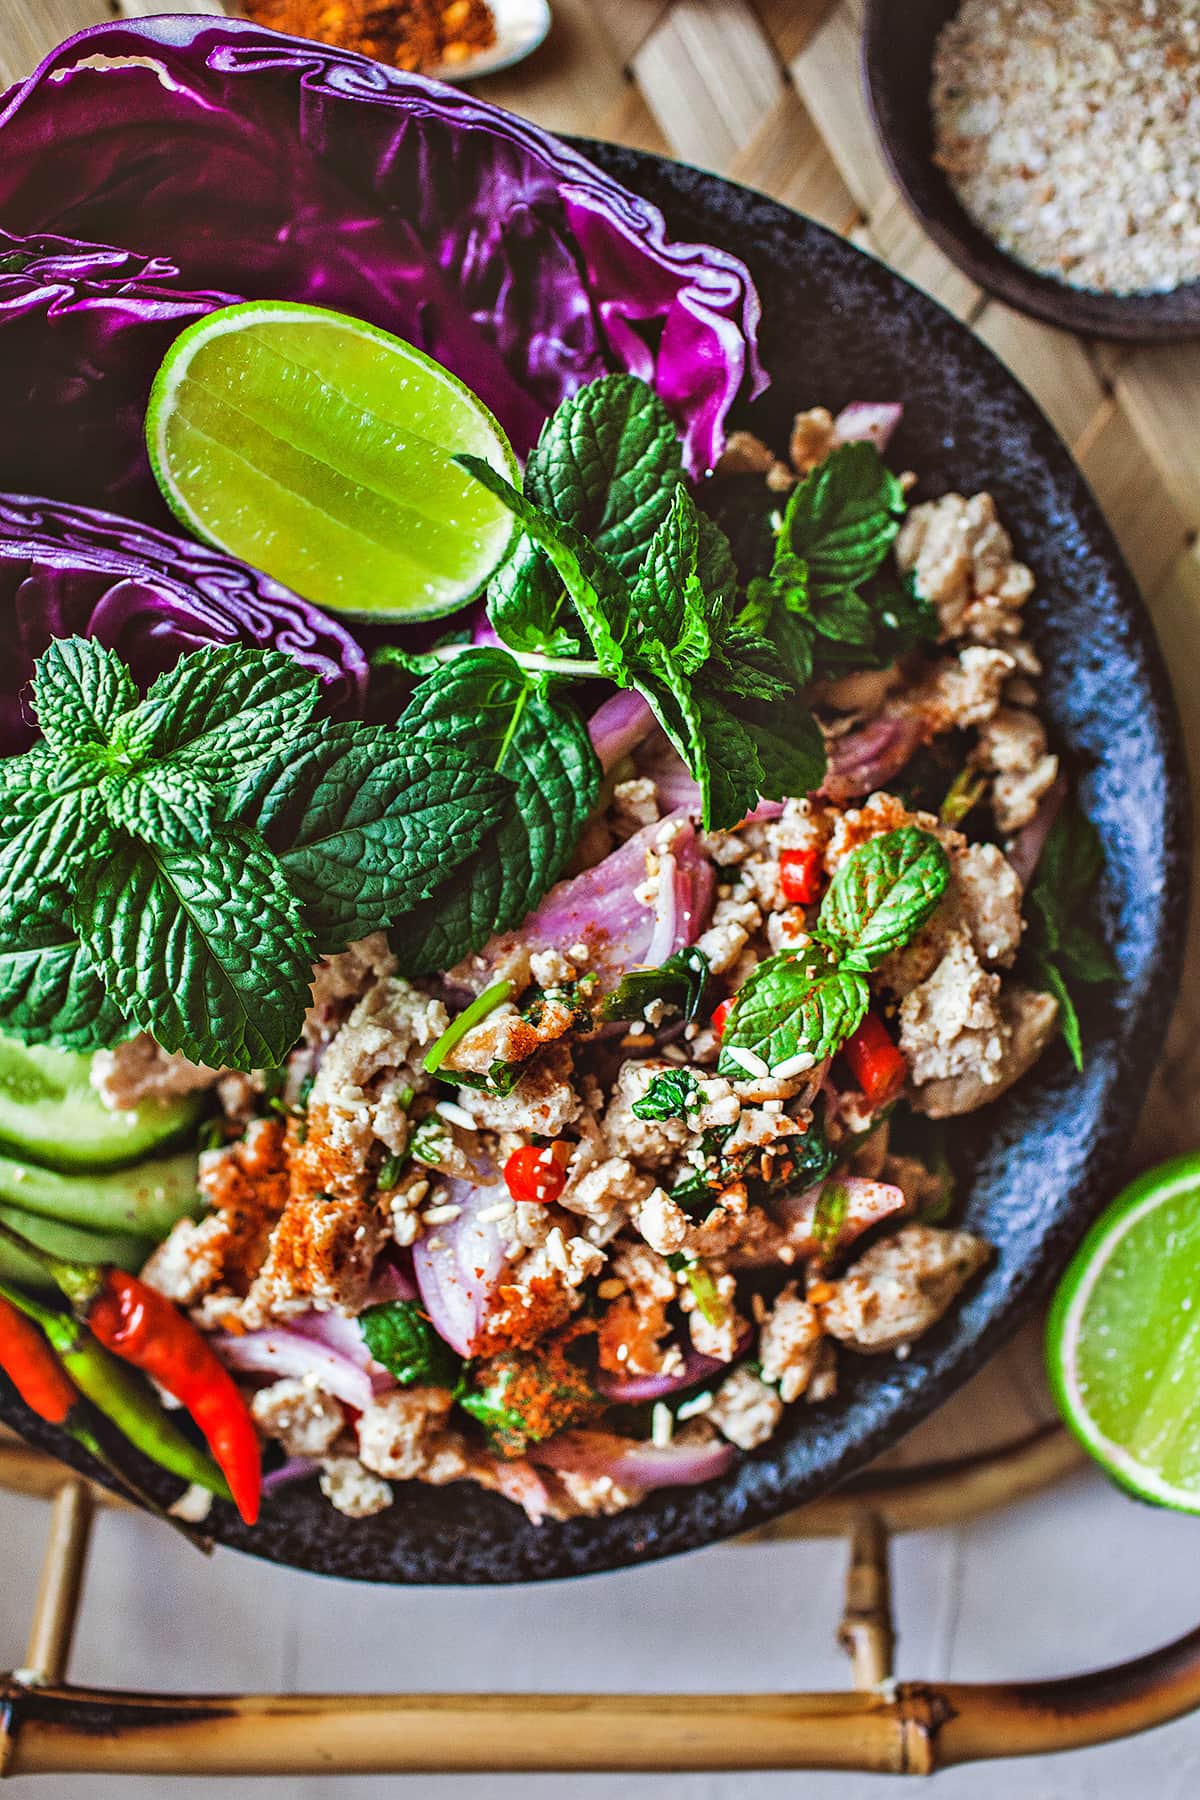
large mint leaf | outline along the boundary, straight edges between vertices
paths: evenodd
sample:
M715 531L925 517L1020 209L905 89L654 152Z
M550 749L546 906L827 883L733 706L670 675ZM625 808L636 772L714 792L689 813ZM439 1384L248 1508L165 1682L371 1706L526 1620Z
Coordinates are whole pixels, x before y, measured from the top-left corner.
M762 773L751 738L718 696L708 692L682 675L669 653L660 649L654 669L638 673L637 684L700 789L704 829L722 830L734 827L757 804Z
M911 941L940 902L949 880L949 861L937 838L914 827L904 827L863 842L839 865L822 904L817 924L820 935L838 948L843 968L869 972L885 955Z
M150 762L123 778L113 777L104 782L101 789L112 824L151 845L165 849L206 845L225 816L226 803L190 771Z
M75 637L53 640L36 664L33 685L34 709L47 744L54 749L70 751L85 745L101 746L109 742L116 720L139 700L130 672L118 656L92 639Z
M79 933L117 1006L168 1051L181 1051L197 1063L246 1070L277 1065L299 1037L308 1000L313 951L277 860L251 832L225 826L207 848L158 853L123 838L103 865L91 871L76 891L75 912Z
M754 1062L764 1063L770 1071L802 1072L831 1057L859 1026L869 1003L869 990L863 975L837 967L818 947L800 954L784 953L759 964L738 991L723 1028L718 1071L736 1080L754 1072ZM740 1051L751 1061L743 1061L734 1053Z
M599 792L600 770L584 723L570 703L552 698L502 651L479 648L453 660L415 691L399 725L402 732L455 745L470 743L473 753L508 779L513 791L501 823L457 877L404 917L394 937L402 966L411 973L438 972L451 966L494 933L518 924L565 869Z
M620 686L629 686L626 658L622 643L630 621L630 599L628 586L620 572L573 527L550 518L518 492L482 458L462 454L453 460L497 497L515 515L528 535L544 550L572 602L587 633L602 674Z
M208 647L187 655L154 682L143 701L128 721L125 734L131 752L139 757L170 758L174 766L215 784L236 782L249 764L275 755L281 746L304 727L316 706L319 685L314 677L290 657L278 651L254 649L239 644Z
M322 952L331 952L389 923L427 897L481 847L506 811L511 786L469 747L356 725L314 726L276 758L247 777L233 799L237 818L260 832L276 855Z
M47 890L34 905L0 924L0 1030L30 1043L53 1043L65 1049L81 1051L108 1047L130 1035L132 1028L108 996L98 970L70 926L70 897L62 890Z
M819 791L825 777L827 762L824 738L816 721L801 700L791 697L770 702L727 697L725 704L749 736L761 769L760 792L767 799L780 800Z
M905 508L902 487L871 443L859 442L839 446L794 489L786 506L780 548L806 561L810 594L858 586L877 570L895 537Z
M17 827L0 845L0 916L31 905L47 887L60 885L106 854L111 835L101 791L90 778L87 785L69 784L41 792L36 812L32 810L32 796L25 796L6 824Z

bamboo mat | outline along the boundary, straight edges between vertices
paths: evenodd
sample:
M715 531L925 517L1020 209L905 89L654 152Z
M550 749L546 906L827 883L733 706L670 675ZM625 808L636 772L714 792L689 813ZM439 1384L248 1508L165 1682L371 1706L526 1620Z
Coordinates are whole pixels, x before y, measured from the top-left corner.
M554 26L544 47L523 65L475 84L480 95L555 130L619 141L700 165L762 190L819 220L886 261L973 327L1031 391L1069 444L1105 510L1141 588L1175 677L1194 788L1200 775L1200 701L1192 703L1189 676L1200 634L1200 346L1139 348L1086 341L1026 318L985 295L932 244L909 214L886 169L868 117L857 66L862 0L554 0ZM1032 1328L885 1461L913 1465L1002 1443L1051 1416ZM1200 893L1192 913L1188 960L1178 1008L1133 1154L1144 1163L1200 1144L1200 995L1187 976L1200 973ZM19 79L61 38L117 14L238 12L210 0L0 0L0 84Z

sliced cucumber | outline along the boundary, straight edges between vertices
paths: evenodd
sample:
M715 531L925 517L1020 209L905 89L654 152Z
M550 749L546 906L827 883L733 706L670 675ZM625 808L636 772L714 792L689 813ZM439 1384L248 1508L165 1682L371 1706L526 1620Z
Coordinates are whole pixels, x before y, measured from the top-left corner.
M0 1145L10 1145L18 1154L57 1169L110 1168L131 1164L148 1153L180 1141L193 1129L206 1103L201 1095L144 1101L134 1109L110 1110L90 1083L91 1058L0 1036Z
M199 1208L195 1154L187 1150L172 1157L145 1160L131 1168L70 1174L0 1155L0 1199L16 1206L26 1213L91 1232L127 1234L142 1240L161 1240L179 1218Z
M5 1205L0 1207L0 1219L50 1253L63 1258L88 1262L111 1263L134 1272L140 1268L152 1247L144 1238L128 1233L106 1233L82 1230ZM0 1279L39 1289L52 1288L53 1284L39 1265L6 1242L0 1242Z

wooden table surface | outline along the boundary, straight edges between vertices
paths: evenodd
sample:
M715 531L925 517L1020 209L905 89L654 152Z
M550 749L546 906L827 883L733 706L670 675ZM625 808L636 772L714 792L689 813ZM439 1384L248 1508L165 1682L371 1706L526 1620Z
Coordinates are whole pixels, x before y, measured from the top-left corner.
M867 113L858 70L862 0L556 0L548 42L523 65L475 84L478 93L551 129L616 140L706 167L759 189L817 219L886 261L972 326L1033 393L1068 443L1101 502L1141 587L1175 678L1194 784L1200 765L1200 712L1189 680L1200 633L1200 346L1138 348L1082 340L1027 318L986 295L950 263L910 216L884 165ZM1050 1416L1033 1329L892 1454L888 1462L915 1463L1006 1441ZM1145 1164L1200 1143L1200 995L1187 977L1131 1160ZM0 84L20 78L59 40L100 20L160 12L237 13L237 4L204 0L0 0ZM1200 895L1189 934L1189 967L1200 972Z

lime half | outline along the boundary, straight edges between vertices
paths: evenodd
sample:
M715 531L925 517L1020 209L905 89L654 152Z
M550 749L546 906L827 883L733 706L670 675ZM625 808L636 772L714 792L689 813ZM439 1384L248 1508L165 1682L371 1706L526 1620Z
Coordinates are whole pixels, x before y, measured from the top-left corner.
M1145 1500L1192 1513L1200 1513L1200 1155L1192 1154L1161 1165L1125 1188L1091 1229L1069 1267L1052 1306L1047 1333L1047 1366L1056 1398L1073 1433L1113 1479Z
M273 576L309 600L342 614L379 621L428 618L453 610L476 594L506 555L515 533L513 515L451 460L458 452L478 455L513 483L520 480L511 446L494 417L458 378L410 344L370 325L325 309L292 303L250 302L220 309L194 323L172 344L153 382L145 425L153 473L171 508L193 533Z

